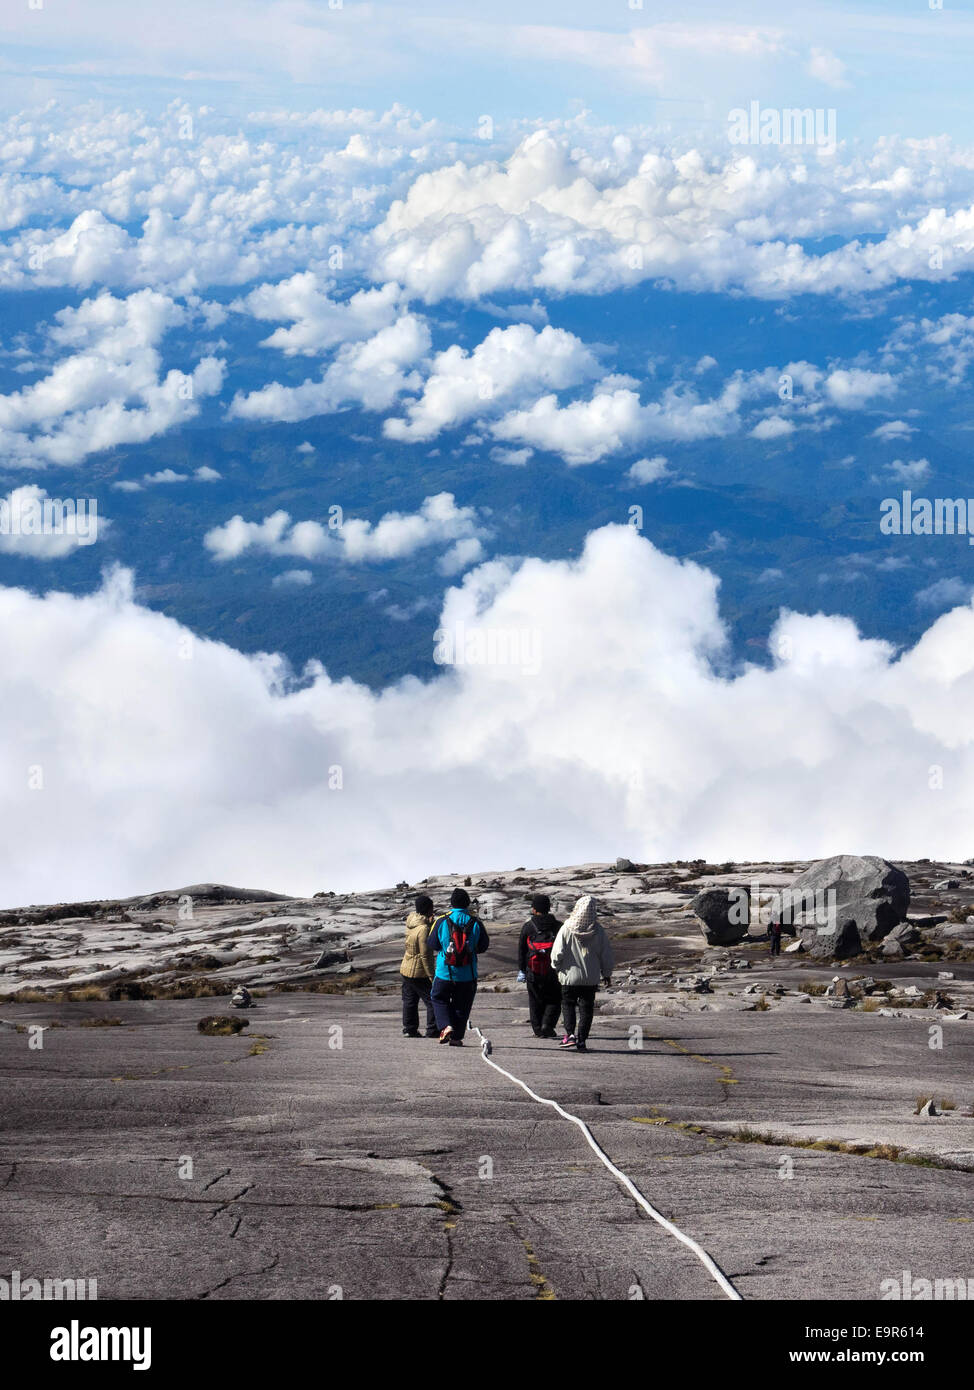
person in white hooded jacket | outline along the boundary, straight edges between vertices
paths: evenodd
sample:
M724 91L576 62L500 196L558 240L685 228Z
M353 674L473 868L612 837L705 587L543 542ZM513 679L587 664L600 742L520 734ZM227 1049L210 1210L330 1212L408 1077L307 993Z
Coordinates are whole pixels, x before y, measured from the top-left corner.
M559 931L552 947L551 964L557 974L562 987L562 1013L566 1032L559 1046L585 1052L594 1013L594 1000L600 980L610 985L613 966L613 954L607 934L598 919L595 900L587 895L580 898Z

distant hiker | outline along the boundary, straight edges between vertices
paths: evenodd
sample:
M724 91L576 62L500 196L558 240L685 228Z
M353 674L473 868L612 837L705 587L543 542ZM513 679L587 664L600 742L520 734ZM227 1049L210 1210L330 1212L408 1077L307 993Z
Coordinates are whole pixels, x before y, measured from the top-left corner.
M252 1007L252 997L249 991L243 986L238 985L234 990L231 997L231 1004L237 1008L247 1008Z
M419 1002L423 1001L426 1011L426 1037L438 1036L431 998L431 991L435 967L429 937L435 914L434 904L428 896L420 895L415 899L415 910L409 914L406 920L405 950L400 968L402 1004L402 1032L405 1037L419 1037Z
M489 937L482 923L469 912L470 897L463 888L455 888L451 896L451 911L435 921L430 938L436 952L435 976L431 993L440 1042L461 1047L477 987L478 971L478 955L489 949Z
M551 903L547 895L539 894L532 897L532 914L521 930L518 949L518 962L520 974L526 980L531 1024L535 1037L554 1037L561 1006L561 985L551 962L552 947L561 924L550 912Z
M600 979L608 986L611 982L613 955L608 936L598 919L595 900L587 895L580 898L557 934L552 950L551 963L557 974L562 987L562 1014L566 1031L560 1047L585 1051L594 1013L594 1001Z
M779 921L773 921L769 924L768 933L770 944L770 953L772 957L780 955L781 949L781 944L783 929L783 924Z

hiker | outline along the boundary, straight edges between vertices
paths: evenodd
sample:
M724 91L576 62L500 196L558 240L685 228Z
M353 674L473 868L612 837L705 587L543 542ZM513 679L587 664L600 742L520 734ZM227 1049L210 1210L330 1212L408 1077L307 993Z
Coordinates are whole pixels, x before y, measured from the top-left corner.
M550 912L551 902L546 894L537 894L532 899L532 914L521 930L518 949L519 980L526 980L531 1026L536 1037L551 1038L556 1035L556 1027L561 1009L561 986L556 973L551 964L552 947L561 924Z
M469 912L470 898L463 888L455 888L451 896L451 911L435 921L431 934L431 942L436 952L435 974L431 994L441 1044L461 1047L477 987L478 971L478 955L489 948L489 937L482 923Z
M770 943L770 953L772 957L780 955L781 950L781 944L783 929L783 924L779 921L773 921L769 924L768 931Z
M435 967L429 937L435 914L434 904L428 896L418 895L415 901L415 910L408 915L406 922L405 950L400 968L402 1003L402 1036L413 1038L420 1036L419 1021L419 1001L424 1002L426 1013L426 1037L437 1037L438 1033L431 998L431 990Z
M562 988L562 1014L566 1032L559 1046L587 1052L587 1040L593 1019L595 997L600 980L607 986L611 984L613 957L607 934L598 919L595 900L587 894L578 900L569 916L559 930L552 949L551 964L556 971Z

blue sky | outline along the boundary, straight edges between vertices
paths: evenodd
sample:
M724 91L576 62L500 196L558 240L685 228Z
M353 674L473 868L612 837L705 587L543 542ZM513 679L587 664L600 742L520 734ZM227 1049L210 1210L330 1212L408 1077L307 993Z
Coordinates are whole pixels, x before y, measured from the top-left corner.
M844 139L887 134L972 136L967 71L974 21L970 5L952 0L939 10L917 0L805 5L788 10L769 4L718 5L694 3L674 10L649 0L642 6L534 0L514 4L429 3L369 4L346 0L338 9L321 0L299 4L180 0L163 8L132 6L119 0L69 0L37 10L7 7L0 25L5 41L5 103L23 106L49 95L147 101L180 95L234 109L257 98L305 109L321 103L388 106L394 99L462 125L488 112L500 120L564 117L586 106L605 121L699 123L719 130L728 108L756 99L770 105L836 106Z

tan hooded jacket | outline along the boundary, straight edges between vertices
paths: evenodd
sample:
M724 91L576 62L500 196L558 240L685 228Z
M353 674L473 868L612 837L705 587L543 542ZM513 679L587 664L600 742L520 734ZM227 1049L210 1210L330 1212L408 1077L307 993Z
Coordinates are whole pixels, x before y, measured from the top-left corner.
M415 979L425 977L431 981L434 977L435 964L432 951L428 943L428 938L432 920L424 917L414 911L409 914L406 921L405 951L399 972L405 977Z

